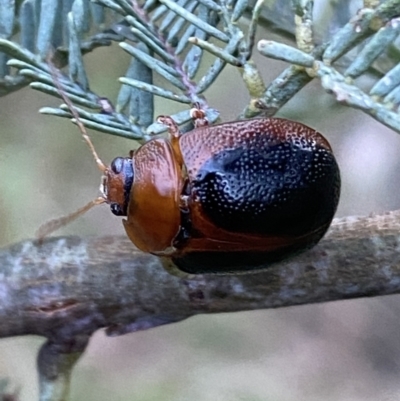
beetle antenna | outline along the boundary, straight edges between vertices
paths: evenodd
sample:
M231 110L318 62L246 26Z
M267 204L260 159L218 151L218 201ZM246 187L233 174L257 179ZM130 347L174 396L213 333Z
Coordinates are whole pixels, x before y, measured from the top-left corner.
M68 224L84 214L93 207L101 204L106 202L105 198L101 197L98 197L69 215L63 216L59 218L51 220L45 223L36 231L35 236L41 243L44 238L60 228Z
M81 132L83 138L90 150L100 171L104 173L107 168L98 155L90 138L74 106L71 101L65 93L61 86L60 82L58 78L58 72L53 64L50 59L47 60L53 80L59 94L71 113L75 120Z
M47 61L53 81L58 93L68 108L80 130L83 138L91 151L92 154L98 167L103 174L107 172L107 168L98 155L90 138L73 104L66 94L61 85L58 75L58 71L53 64L51 60L51 55L48 56ZM62 227L70 223L88 211L95 206L106 202L106 198L102 196L91 201L84 206L72 213L62 217L48 221L39 227L35 234L39 241L41 243L45 237Z

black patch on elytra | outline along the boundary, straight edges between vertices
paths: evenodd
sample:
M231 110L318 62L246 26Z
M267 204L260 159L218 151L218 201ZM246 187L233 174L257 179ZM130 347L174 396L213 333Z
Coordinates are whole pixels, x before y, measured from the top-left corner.
M340 179L338 167L331 152L313 142L304 139L295 143L287 141L269 146L255 144L251 147L243 147L224 150L211 157L199 170L192 184L195 200L200 202L204 213L216 225L232 232L250 233L262 235L302 235L330 222L336 210L340 189Z

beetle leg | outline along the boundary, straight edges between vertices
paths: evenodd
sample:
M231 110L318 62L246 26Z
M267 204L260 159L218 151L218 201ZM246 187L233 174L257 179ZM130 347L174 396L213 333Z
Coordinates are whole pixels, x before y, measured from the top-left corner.
M209 123L206 117L205 111L197 106L196 104L190 111L190 115L193 120L195 128L203 127L209 125Z
M195 279L196 277L194 274L188 273L181 270L175 265L171 258L172 257L160 257L160 260L165 270L172 275L178 277L176 278L191 280L191 279Z
M158 122L168 127L168 131L171 137L174 138L179 138L181 135L181 133L178 126L174 120L169 116L159 116L157 119Z

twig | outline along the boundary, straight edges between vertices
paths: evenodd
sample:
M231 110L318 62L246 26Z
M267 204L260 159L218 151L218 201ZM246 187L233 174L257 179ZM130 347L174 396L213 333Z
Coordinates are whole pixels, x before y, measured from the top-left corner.
M235 276L222 276L206 275L188 279L178 278L164 271L157 257L137 251L126 237L106 237L86 239L71 237L45 239L40 247L36 241L25 241L0 251L0 321L0 337L28 334L42 335L55 342L69 342L81 334L89 335L101 327L106 327L108 334L117 335L179 321L200 313L215 313L279 307L366 296L375 296L400 292L400 255L397 250L399 244L400 210L382 215L336 220L327 237L317 247L287 262L275 265L264 273Z

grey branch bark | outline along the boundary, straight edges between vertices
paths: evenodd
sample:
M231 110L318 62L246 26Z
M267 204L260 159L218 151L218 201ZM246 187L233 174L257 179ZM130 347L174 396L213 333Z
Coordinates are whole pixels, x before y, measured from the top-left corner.
M64 344L66 354L83 350L88 337L96 330L104 327L109 335L117 335L179 321L200 313L228 312L278 307L367 296L376 296L400 292L400 211L367 217L336 219L326 238L315 248L291 260L274 266L262 273L231 276L202 275L191 279L176 277L164 271L157 257L141 253L124 237L105 237L84 239L73 237L47 239L42 245L28 240L0 251L0 337L33 334L45 336L52 343Z
M47 239L43 244L28 240L0 251L0 338L28 334L42 335L48 339L39 352L37 361L40 389L39 401L67 401L71 374L75 364L83 352L92 333L102 327L110 335L119 335L179 321L200 313L228 312L278 307L359 297L391 294L400 292L400 210L377 216L337 219L325 239L313 249L289 261L275 265L263 273L229 276L204 275L189 279L176 277L165 271L157 257L137 251L126 237L105 237L86 239L72 237Z

